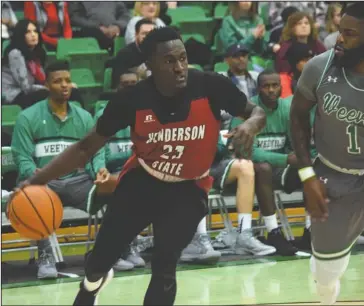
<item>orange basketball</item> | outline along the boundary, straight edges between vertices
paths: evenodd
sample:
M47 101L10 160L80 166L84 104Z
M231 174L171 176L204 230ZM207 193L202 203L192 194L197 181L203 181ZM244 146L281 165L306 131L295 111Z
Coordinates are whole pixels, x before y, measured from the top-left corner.
M60 227L63 216L63 206L61 201L57 194L47 187L45 186L32 185L24 188L15 194L7 208L9 219L13 228L21 235L29 239L38 240L49 237L53 233Z

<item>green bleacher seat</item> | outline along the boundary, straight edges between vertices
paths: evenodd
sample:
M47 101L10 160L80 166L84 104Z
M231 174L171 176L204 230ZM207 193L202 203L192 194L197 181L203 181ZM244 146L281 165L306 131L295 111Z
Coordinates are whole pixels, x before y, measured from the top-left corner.
M96 39L94 38L74 38L72 39L59 39L56 53L57 59L66 59L70 61L71 69L82 69L86 68L90 69L93 73L97 82L103 82L105 62L109 57L107 50L101 50Z
M248 69L250 70L254 70L254 66L258 66L262 68L262 69L273 68L274 66L274 61L270 59L266 59L258 56L251 56L249 60Z
M57 60L56 53L56 52L51 51L47 51L46 54L46 64L48 65L56 61Z
M4 55L5 49L9 46L10 42L10 40L8 39L4 40L2 40L2 58Z
M217 72L226 72L229 68L228 64L225 62L218 62L220 63L216 63L214 66L214 71Z
M3 129L11 134L13 129L16 122L16 120L19 114L22 110L20 106L18 105L3 105L1 106L2 116L1 121L1 125Z
M125 39L124 37L120 37L120 36L114 39L114 46L113 55L116 56L116 55L119 51L120 50L126 46Z
M112 91L112 68L106 68L104 72L104 76L103 91L106 92Z
M221 19L225 17L228 10L228 5L227 5L224 3L220 3L218 4L217 4L214 10L214 18L217 19Z
M195 6L199 7L203 9L205 13L205 15L209 17L212 16L213 6L213 2L211 1L182 1L179 3L180 7L186 6L187 7Z
M203 36L209 44L213 39L212 35L214 30L216 26L216 20L210 17L206 17L204 11L201 7L195 6L186 7L188 6L184 6L168 10L168 14L172 17L172 25L177 26L180 30L180 34L199 34Z
M108 102L107 100L100 100L96 102L95 105L95 114L101 109L105 107Z
M24 19L24 11L22 10L18 11L14 11L15 15L16 16L18 21Z
M207 18L204 9L198 6L182 6L174 9L168 9L168 14L172 19L172 25L178 25L183 22L194 21L198 21L203 20Z
M269 24L269 2L263 2L259 3L259 8L258 12L259 16L263 19L264 24L267 25Z
M93 108L94 103L97 101L98 97L101 92L104 84L100 82L96 82L95 78L91 70L86 68L82 69L71 69L71 76L72 82L74 82L77 86L80 91L80 93L84 102L85 109L89 111Z
M200 65L196 64L191 64L193 65L189 65L189 69L190 68L196 69L200 71L205 71L203 69Z
M224 54L222 44L220 41L219 35L219 31L218 33L217 31L214 37L213 45L211 46L211 50L216 58L217 55L218 56L222 56Z
M206 43L206 40L204 36L200 34L181 34L182 39L185 43L188 39L194 39L199 42L204 43Z

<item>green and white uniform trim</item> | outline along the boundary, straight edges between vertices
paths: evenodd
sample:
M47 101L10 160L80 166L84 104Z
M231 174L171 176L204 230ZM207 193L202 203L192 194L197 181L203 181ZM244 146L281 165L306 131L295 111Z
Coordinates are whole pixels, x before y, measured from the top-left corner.
M48 100L43 100L22 111L18 117L14 128L12 140L12 149L14 160L19 172L18 181L24 180L34 174L36 168L42 168L50 162L53 158L61 153L68 147L81 139L88 134L94 125L94 121L91 115L83 109L68 102L68 113L66 118L62 120L53 113L49 105ZM100 168L105 167L104 150L102 149L85 165L85 171L94 179L97 173ZM79 171L75 171L66 175L60 179L72 177L77 175Z

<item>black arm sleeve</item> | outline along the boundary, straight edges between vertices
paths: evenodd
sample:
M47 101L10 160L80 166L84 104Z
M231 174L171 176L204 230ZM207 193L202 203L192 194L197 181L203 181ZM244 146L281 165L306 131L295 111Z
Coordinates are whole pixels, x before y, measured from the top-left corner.
M96 127L96 132L101 135L106 137L110 137L120 130L125 129L126 127L134 125L135 117L135 109L132 107L133 103L133 89L124 89L116 94L108 103L103 113L97 122Z
M205 84L207 88L209 95L211 105L215 112L219 113L224 110L233 116L240 116L245 113L245 110L247 102L247 98L245 94L240 91L230 79L217 73L211 72L207 72L205 75Z

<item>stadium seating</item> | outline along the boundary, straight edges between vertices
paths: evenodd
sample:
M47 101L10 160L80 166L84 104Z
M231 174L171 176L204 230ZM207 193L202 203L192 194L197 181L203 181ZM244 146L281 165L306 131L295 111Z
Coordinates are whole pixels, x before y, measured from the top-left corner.
M214 18L217 19L223 19L223 18L226 14L228 10L228 6L224 3L218 3L215 8L214 11Z
M192 33L188 34L181 34L181 37L184 42L186 42L190 39L194 39L199 42L204 43L206 43L206 40L204 36L200 34L196 33Z
M116 56L116 55L120 50L121 49L125 47L125 45L126 47L125 38L120 36L114 39L114 46L113 55Z
M183 1L179 3L180 7L186 6L187 7L191 7L196 6L201 8L204 12L207 17L208 17L212 16L213 10L213 2L209 1Z
M64 39L60 38L58 42L56 55L58 59L65 59L69 60L72 69L83 69L87 68L93 72L94 77L95 81L99 83L103 82L105 62L109 57L107 50L101 50L96 39L94 38L82 38Z
M2 114L1 123L2 129L10 134L12 133L16 120L19 114L22 110L20 106L18 105L14 105L8 104L10 105L2 105L1 108Z
M190 7L184 6L173 9L169 9L168 12L172 19L172 25L177 26L182 34L200 34L204 37L207 42L211 42L213 38L212 35L216 25L216 20L211 17L206 17L204 9L198 6L192 6Z
M82 97L85 102L85 108L90 111L93 107L94 104L97 100L101 92L103 87L103 83L96 81L94 75L90 69L86 68L80 69L71 69L71 77L73 82L77 84L77 86L80 91Z
M103 90L104 92L108 92L112 91L112 68L106 68L104 72L104 77Z
M216 63L214 66L214 71L217 72L226 72L229 68L228 64L225 62L218 62L220 63Z

